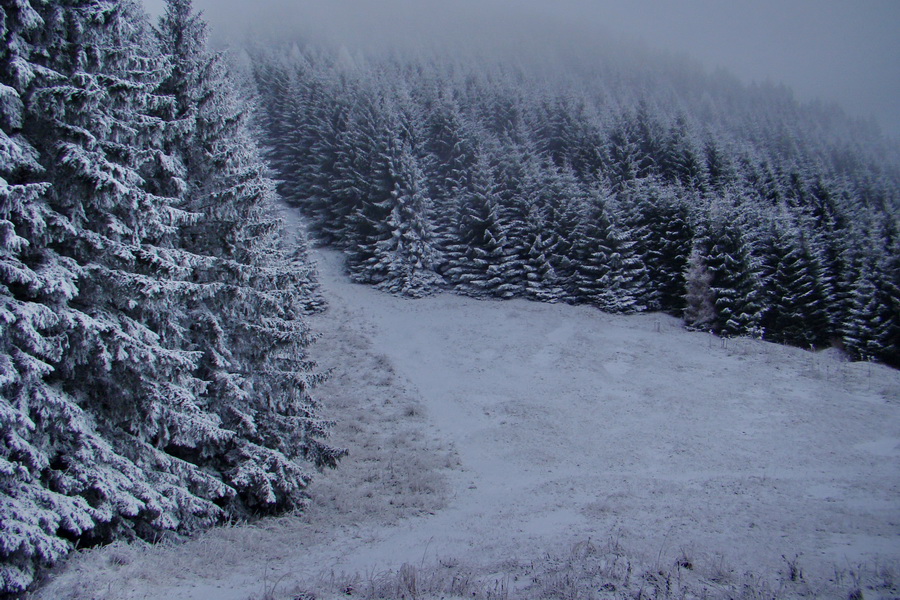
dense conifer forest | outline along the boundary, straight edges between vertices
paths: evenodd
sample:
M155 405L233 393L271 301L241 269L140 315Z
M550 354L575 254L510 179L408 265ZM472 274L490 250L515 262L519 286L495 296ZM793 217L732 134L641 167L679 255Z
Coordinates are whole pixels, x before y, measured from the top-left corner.
M249 108L228 76L222 58L205 50L205 25L192 13L190 0L171 0L159 24L149 24L139 5L127 0L3 0L0 15L0 231L0 594L22 592L32 581L36 570L65 556L71 549L123 538L161 539L231 519L301 507L309 474L317 467L334 465L342 453L323 442L327 428L309 391L322 376L304 356L313 336L303 317L321 305L304 250L280 245L280 223L273 215L274 187L256 150L248 122Z
M725 73L708 74L692 63L627 48L609 57L559 58L536 65L513 60L371 53L363 56L317 44L292 44L280 50L259 50L253 61L264 107L269 158L281 181L280 193L305 211L317 241L343 249L352 278L395 293L420 296L445 287L471 296L585 303L611 312L664 311L684 318L688 326L726 336L748 335L808 348L840 346L856 358L900 365L900 246L898 240L900 164L897 146L868 124L851 120L835 107L798 104L786 88L769 85L743 86Z
M164 16L152 24L136 0L0 0L0 571L0 596L22 593L40 571L74 549L122 539L166 540L226 521L302 508L312 472L336 465L345 451L327 444L329 425L311 391L324 376L307 355L315 336L305 318L323 307L304 237L288 239L275 212L277 195L303 209L316 242L343 249L353 279L414 298L447 288L470 296L588 304L612 312L663 311L684 318L686 326L727 336L753 336L812 349L838 345L855 358L900 366L900 153L896 144L832 107L799 104L781 86L747 85L675 59L631 53L533 67L506 60L373 54L365 56L316 44L262 45L249 52L252 75L232 77L223 57L206 49L206 27L187 0L168 0Z

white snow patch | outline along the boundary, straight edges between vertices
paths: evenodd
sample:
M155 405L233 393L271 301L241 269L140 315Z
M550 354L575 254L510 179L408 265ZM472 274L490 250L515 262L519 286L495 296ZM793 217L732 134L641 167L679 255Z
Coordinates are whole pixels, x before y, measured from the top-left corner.
M283 576L283 589L300 589L342 573L368 573L430 563L482 565L489 574L508 561L527 560L589 540L613 540L647 564L671 564L686 557L703 576L751 572L767 577L784 570L786 558L797 557L807 577L833 578L835 564L897 564L900 554L900 373L882 366L848 363L837 353L814 353L748 339L723 341L705 334L686 332L677 320L663 315L612 316L584 307L512 301L479 301L448 294L415 300L392 297L344 278L338 253L320 252L321 279L332 308L314 324L327 334L316 354L322 365L339 369L320 394L338 404L337 420L352 414L355 422L344 422L336 442L351 445L347 465L313 483L314 508L302 519L269 520L258 526L213 531L183 546L142 551L134 566L109 567L103 550L81 556L37 596L43 598L178 598L242 600L261 593L264 581ZM380 497L416 499L401 509ZM210 557L228 539L240 546ZM329 335L343 342L329 346Z
M869 442L858 444L856 448L880 457L885 457L896 458L900 457L900 438L890 437Z

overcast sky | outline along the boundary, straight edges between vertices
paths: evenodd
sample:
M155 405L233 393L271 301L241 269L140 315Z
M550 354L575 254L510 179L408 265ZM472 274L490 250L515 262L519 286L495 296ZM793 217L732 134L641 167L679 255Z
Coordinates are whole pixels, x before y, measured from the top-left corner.
M639 41L654 48L691 56L711 68L724 67L746 82L767 80L788 85L802 101L818 99L837 103L853 116L874 117L888 134L900 137L900 0L400 0L194 0L196 7L203 11L216 39L243 39L248 28L287 30L305 28L353 41L431 40L443 38L502 38L512 31L540 25L563 35L569 31L601 36L611 34ZM159 14L164 0L143 0L151 13Z

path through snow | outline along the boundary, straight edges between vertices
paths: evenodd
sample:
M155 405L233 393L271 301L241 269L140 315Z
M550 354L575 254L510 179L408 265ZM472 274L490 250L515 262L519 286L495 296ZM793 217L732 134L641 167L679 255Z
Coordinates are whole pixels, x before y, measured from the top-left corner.
M698 563L714 561L760 572L783 567L782 555L801 554L808 565L900 557L900 376L887 368L834 361L834 357L748 340L723 341L683 330L678 321L661 315L611 316L589 308L514 301L476 301L447 294L412 302L349 283L339 274L339 255L325 254L322 269L329 296L374 325L374 348L416 387L430 421L459 452L463 469L454 477L452 500L440 515L385 532L350 556L346 568L385 566L430 555L480 555L485 561L524 555L589 537L620 536L626 545L650 557L686 554Z
M668 565L685 556L706 577L734 572L776 573L794 556L810 577L832 577L834 566L900 562L900 372L876 365L848 363L829 352L818 354L751 340L722 340L684 330L677 320L661 315L613 316L589 308L513 301L478 301L448 294L417 300L396 298L346 280L337 253L316 252L330 309L313 323L324 335L313 355L335 375L319 392L339 420L335 443L348 445L351 453L339 471L319 477L312 488L314 503L307 515L210 532L182 546L137 551L121 546L81 555L39 595L44 598L130 598L247 600L277 579L281 590L304 589L344 573L373 573L410 564L477 565L487 574L587 540L614 540L647 565Z

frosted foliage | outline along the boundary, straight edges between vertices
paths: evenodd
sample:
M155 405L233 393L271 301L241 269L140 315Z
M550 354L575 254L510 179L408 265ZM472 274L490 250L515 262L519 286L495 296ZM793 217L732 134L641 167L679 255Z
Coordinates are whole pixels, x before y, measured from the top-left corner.
M552 69L488 58L429 58L375 54L345 70L339 52L310 43L260 52L254 58L256 79L264 102L267 150L290 198L310 216L313 237L345 251L352 277L398 293L427 294L420 284L409 286L409 271L383 255L423 222L430 226L435 259L419 263L442 277L426 277L470 295L588 303L616 313L659 309L680 317L700 291L687 289L706 278L688 267L691 250L698 247L710 280L708 297L716 316L709 328L726 335L762 335L774 341L819 346L842 341L854 351L896 363L895 320L884 316L878 328L865 328L861 315L886 310L887 300L853 308L863 266L895 257L900 152L897 145L833 109L798 105L785 89L767 85L744 87L723 74L705 74L693 64L629 53L591 54L589 60L560 58ZM787 309L762 289L778 269L764 226L784 210L799 231L790 270L804 280ZM424 172L426 202L419 216L393 212L390 143L398 136ZM877 284L881 298L890 298L894 267ZM786 262L777 278L790 278ZM786 311L794 315L784 320L773 316Z
M224 427L235 434L229 440L230 452L214 459L226 482L237 491L236 502L228 508L235 512L276 510L303 506L310 467L333 466L343 452L322 442L329 424L316 418L318 407L310 392L321 379L306 359L304 348L314 339L302 317L318 306L315 280L303 246L291 252L278 246L281 223L273 216L274 184L264 176L265 168L248 133L247 115L251 112L227 77L222 59L203 49L204 29L186 1L172 1L161 23L160 41L178 67L160 88L172 91L177 105L194 111L195 98L202 98L193 128L183 133L189 142L177 159L187 165L183 208L202 217L181 229L180 245L193 253L218 257L195 268L194 277L212 289L188 313L188 322L204 325L191 327L187 334L193 346L202 350L197 372L206 385L200 397L210 404Z
M395 185L388 204L390 211L387 222L391 237L376 243L376 255L371 267L384 281L380 286L389 291L411 296L420 296L428 293L439 279L434 271L435 253L432 246L433 236L427 217L427 201L424 175L408 148L404 144L397 158L390 163Z
M751 251L751 243L744 231L747 226L743 224L737 213L724 206L713 205L707 227L698 234L696 251L710 277L709 286L716 317L712 326L713 331L726 335L758 334L761 315L760 281L758 277L758 263Z
M322 379L304 353L314 337L302 318L318 305L314 275L304 253L287 252L278 246L280 222L273 216L274 192L248 131L248 107L239 100L219 58L204 50L203 27L187 1L173 0L156 40L134 1L75 1L67 3L20 2L6 16L0 75L0 198L0 521L0 594L23 592L39 569L59 560L75 546L128 538L154 539L185 534L227 519L303 506L310 472L336 463L343 452L324 443L329 424L319 419L311 389Z
M506 256L505 252L506 242L500 229L499 198L493 170L482 152L472 170L468 187L458 187L455 191L456 214L450 223L448 234L451 241L447 246L445 254L446 265L444 269L445 277L463 293L479 297L494 295L503 283L502 275Z
M702 330L711 330L714 325L716 316L711 287L712 275L706 268L699 253L695 252L691 256L685 276L686 283L684 320L689 327Z
M806 347L824 345L835 332L828 313L829 297L830 279L826 276L820 259L801 233L800 229L787 215L773 220L761 243L763 249L760 274L766 299L761 324L768 338Z
M15 89L7 85L0 84L0 119L12 130L20 128L22 124L22 110L23 106L18 93Z

